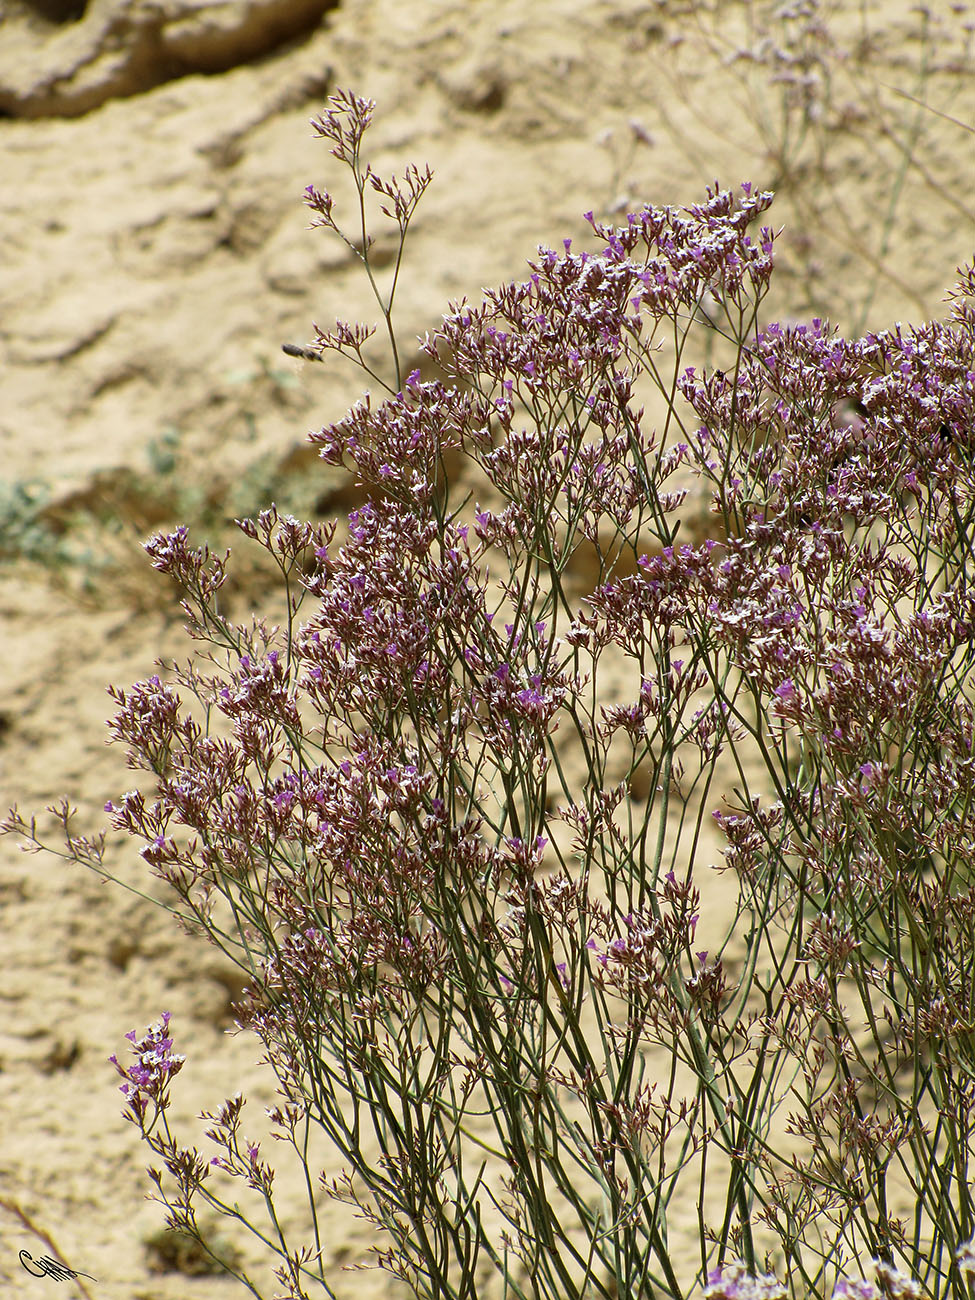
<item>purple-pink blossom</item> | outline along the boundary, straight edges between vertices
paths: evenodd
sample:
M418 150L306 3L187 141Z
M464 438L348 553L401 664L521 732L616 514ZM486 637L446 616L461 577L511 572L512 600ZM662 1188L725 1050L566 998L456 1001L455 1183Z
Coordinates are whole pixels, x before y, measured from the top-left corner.
M130 1041L135 1059L129 1066L122 1066L114 1054L108 1058L125 1081L120 1088L136 1120L143 1124L151 1103L157 1111L167 1108L170 1081L185 1063L185 1056L173 1052L173 1040L168 1034L171 1013L164 1011L159 1021L149 1027L140 1038L134 1029L124 1036Z

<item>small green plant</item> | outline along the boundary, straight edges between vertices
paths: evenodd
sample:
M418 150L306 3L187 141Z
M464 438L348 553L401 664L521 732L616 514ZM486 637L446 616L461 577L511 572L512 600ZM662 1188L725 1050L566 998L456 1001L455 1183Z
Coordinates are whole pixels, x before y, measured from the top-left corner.
M231 1243L212 1230L202 1230L198 1236L168 1229L162 1229L148 1236L144 1242L150 1272L178 1272L188 1276L219 1276L238 1270L241 1264L240 1253Z
M318 512L319 499L329 497L328 485L308 478L306 449L254 456L243 472L201 478L196 467L200 452L189 447L183 430L169 425L147 444L148 470L124 468L97 471L83 487L56 497L49 483L39 479L0 483L0 561L41 567L50 584L78 599L103 605L107 598L136 609L157 601L162 588L147 587L142 573L133 572L132 554L152 529L184 520L218 548L236 529L233 520L257 512L270 496L288 510L311 514ZM259 564L237 579L252 593L266 585L271 572Z
M60 558L61 539L55 530L45 521L43 512L50 500L50 489L43 480L0 481L0 560L7 561L22 557L30 560L51 563Z

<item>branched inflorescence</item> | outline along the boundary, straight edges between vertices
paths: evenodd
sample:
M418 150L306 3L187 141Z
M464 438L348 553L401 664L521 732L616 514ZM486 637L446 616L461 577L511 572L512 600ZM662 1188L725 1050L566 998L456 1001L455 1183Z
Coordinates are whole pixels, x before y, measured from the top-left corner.
M228 565L178 532L148 542L152 563L179 583L193 636L210 647L189 666L116 692L112 734L156 784L108 804L113 827L142 839L145 863L176 892L180 919L220 946L247 974L239 1024L260 1037L280 1095L269 1122L306 1172L314 1240L293 1249L273 1212L272 1168L240 1130L240 1097L209 1115L210 1162L153 1127L178 1066L165 1020L136 1045L138 1064L121 1070L131 1114L175 1181L175 1222L193 1228L192 1198L235 1176L266 1200L288 1293L333 1292L315 1205L325 1196L349 1202L383 1234L375 1260L423 1296L480 1296L496 1274L513 1297L684 1296L696 1279L714 1299L827 1293L847 1265L876 1258L878 1283L842 1282L843 1296L906 1295L898 1265L934 1295L966 1296L975 1108L971 953L975 942L972 520L975 513L975 308L968 271L946 321L850 342L824 324L760 329L757 314L771 277L773 234L754 230L772 199L745 186L685 210L647 206L616 228L591 220L591 248L539 251L527 279L453 308L423 346L442 378L400 377L396 338L388 392L313 436L325 460L354 472L368 497L341 530L265 513L240 527L276 559L286 596L283 622L236 625L217 608ZM343 94L315 125L355 175L362 213L370 185L403 241L429 174L382 181L360 159L372 103ZM705 294L731 350L724 370L688 368ZM698 1201L700 1257L688 1262L668 1237L668 1215L688 1195ZM365 331L340 326L317 339L377 372ZM693 524L684 498L696 475L709 488L711 519ZM307 191L318 224L338 230L329 194ZM656 390L665 398L663 426L654 432L639 401ZM726 840L721 876L708 874L711 828ZM309 1168L312 1138L326 1139L322 1170ZM365 224L354 246L373 275ZM388 326L393 298L374 285ZM906 1189L911 1223L891 1204ZM714 880L735 882L716 906Z

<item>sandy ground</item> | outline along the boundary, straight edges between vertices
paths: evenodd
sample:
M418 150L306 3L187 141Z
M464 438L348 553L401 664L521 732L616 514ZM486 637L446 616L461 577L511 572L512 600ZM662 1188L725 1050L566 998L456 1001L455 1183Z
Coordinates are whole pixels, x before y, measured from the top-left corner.
M137 544L157 524L192 520L199 538L224 538L223 521L282 497L308 509L341 510L345 485L302 450L306 431L337 418L362 388L352 370L290 362L279 345L311 337L311 322L375 317L355 263L339 245L309 226L300 193L309 182L344 191L308 121L333 89L349 86L378 100L372 155L379 170L429 163L437 177L417 216L399 305L401 338L433 328L447 301L519 274L537 244L585 236L584 210L605 217L644 202L694 202L714 180L776 188L775 224L786 227L770 317L828 316L848 330L941 314L943 294L973 247L975 76L972 5L863 0L820 5L826 33L798 39L796 19L774 29L791 63L774 63L760 27L772 4L665 0L344 0L340 4L113 0L8 0L0 10L0 624L0 803L31 812L68 793L86 830L98 826L102 804L132 783L121 753L105 746L106 684L127 685L186 647L174 598L146 565ZM242 1089L258 1115L269 1091L255 1042L226 1034L234 983L212 954L188 943L158 909L51 856L23 857L10 839L0 841L4 945L0 998L0 1292L36 1299L191 1300L244 1294L233 1281L169 1269L152 1243L162 1212L145 1199L144 1152L121 1113L109 1052L123 1052L123 1033L169 1009L187 1061L172 1114L188 1135L199 1111ZM360 1262L371 1240L368 1227L326 1206L327 1247L335 1266ZM18 1261L18 1250L57 1256L98 1281L31 1278ZM382 1273L337 1273L336 1294L361 1298L394 1293ZM111 861L123 878L148 889L132 846L116 845Z

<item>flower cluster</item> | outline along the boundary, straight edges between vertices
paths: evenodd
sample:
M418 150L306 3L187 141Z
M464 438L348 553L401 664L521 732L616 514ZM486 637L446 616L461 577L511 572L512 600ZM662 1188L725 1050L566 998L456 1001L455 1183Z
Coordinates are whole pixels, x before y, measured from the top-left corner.
M772 1275L753 1275L742 1262L735 1262L710 1271L704 1293L706 1300L786 1300L788 1289Z
M947 321L846 341L822 321L786 328L754 325L771 276L772 233L754 229L772 199L746 185L685 209L648 206L615 227L591 221L595 250L540 249L525 279L453 308L422 346L441 378L401 377L390 290L381 301L394 368L382 403L367 400L313 437L324 458L355 473L367 498L340 529L265 512L240 526L282 573L281 623L235 624L216 605L228 566L178 531L147 543L151 561L177 581L200 653L191 665L114 692L113 736L157 783L108 804L113 826L142 840L144 862L176 892L180 921L218 945L245 973L237 1024L260 1038L280 1096L269 1114L275 1136L298 1163L315 1234L321 1195L349 1202L378 1232L376 1261L425 1297L473 1297L491 1272L516 1297L682 1296L704 1279L708 1300L773 1300L823 1286L823 1259L898 1258L957 1300L972 1251L948 1262L971 1223L972 1077L971 949L975 936L975 600L971 580L975 406L975 272L965 273ZM264 1199L290 1293L328 1287L326 1242L291 1243L273 1208L274 1170L240 1128L240 1097L206 1116L220 1153L211 1162L150 1131L176 1069L166 1017L135 1045L137 1064L122 1072L129 1108L176 1184L180 1223L207 1176L241 1178ZM403 239L429 175L379 180L360 156L373 104L342 93L315 124L365 193L371 186ZM735 366L700 372L685 365L705 297L726 311ZM698 1197L703 1252L688 1279L667 1227L678 1198ZM341 326L318 338L378 374L369 331ZM685 541L686 488L693 474L708 488L711 517ZM656 383L669 411L663 432L650 429L636 394ZM913 1241L890 1206L898 1177L915 1192ZM719 900L708 886L710 829L726 839ZM881 1263L876 1293L910 1298L912 1284ZM331 195L308 190L319 224L338 231ZM786 1284L758 1271L777 1249L789 1263ZM873 1283L842 1283L839 1298L871 1300ZM349 241L372 274L368 240Z
M120 1087L131 1113L130 1118L145 1130L152 1127L152 1119L146 1120L151 1105L155 1116L168 1107L170 1080L181 1070L186 1058L173 1052L173 1040L168 1033L171 1014L165 1011L158 1022L150 1026L141 1038L134 1029L125 1035L132 1045L135 1061L127 1067L120 1064L114 1054L109 1059L125 1081Z

